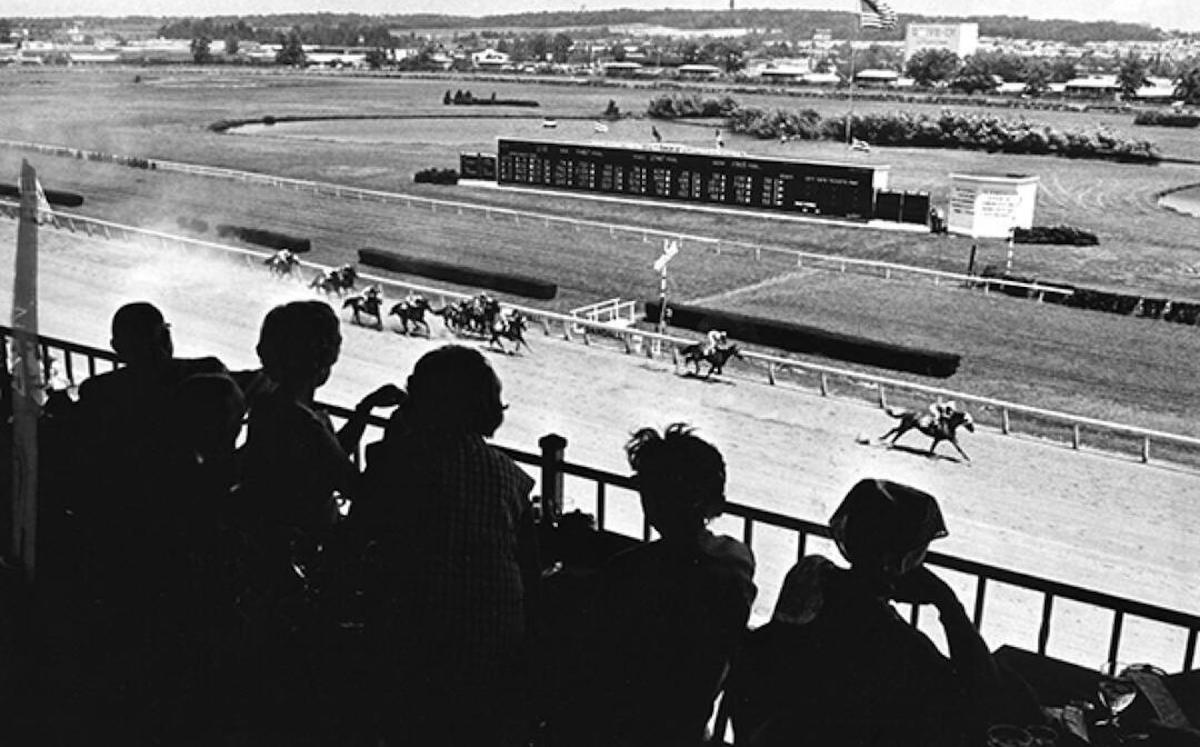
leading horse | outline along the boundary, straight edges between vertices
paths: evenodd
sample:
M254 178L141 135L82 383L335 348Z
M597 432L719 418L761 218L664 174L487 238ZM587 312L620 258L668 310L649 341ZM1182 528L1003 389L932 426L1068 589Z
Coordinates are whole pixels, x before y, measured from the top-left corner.
M393 305L388 315L396 315L400 320L404 334L409 334L409 327L411 323L414 333L418 326L424 327L426 336L430 336L431 332L429 325L425 320L425 313L431 310L430 304L426 298L420 295L413 295Z
M344 301L343 308L353 308L354 322L361 325L360 314L376 319L376 328L383 329L381 310L382 301L378 295L365 294L350 296Z
M513 309L512 311L498 315L492 325L491 334L489 345L498 345L503 352L515 355L523 344L531 353L532 349L524 338L523 334L527 327L526 317L519 311ZM503 343L504 339L512 340L515 344L512 351L506 350Z
M287 249L281 249L263 262L273 276L280 278L290 277L294 269L299 266L300 261L292 251Z
M879 438L880 442L890 438L889 446L895 445L897 439L914 428L933 440L928 452L928 456L933 456L935 448L941 441L948 441L967 462L971 461L969 457L958 444L955 433L960 426L974 433L974 422L971 415L961 410L953 410L947 417L937 418L931 413L899 408L886 407L886 411L889 416L901 420L898 424Z
M706 352L702 343L693 343L680 349L679 353L683 358L684 365L691 364L693 368L693 375L699 376L700 362L707 362L710 366L704 378L710 378L714 373L720 375L724 367L731 358L743 359L738 345L720 346Z

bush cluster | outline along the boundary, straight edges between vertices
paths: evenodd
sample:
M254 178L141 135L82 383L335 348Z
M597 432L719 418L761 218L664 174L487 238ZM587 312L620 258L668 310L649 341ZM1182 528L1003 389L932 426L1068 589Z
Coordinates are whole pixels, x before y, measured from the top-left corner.
M458 171L451 169L427 168L417 172L414 176L414 183L422 183L452 185L457 184L459 177Z
M860 113L823 118L813 110L792 111L754 107L740 107L728 115L728 124L732 131L760 138L841 139L845 137L848 115L851 136L872 144L914 147L935 147L1024 154L1047 154L1077 158L1092 158L1151 163L1162 159L1154 144L1145 140L1129 138L1102 126L1089 129L1065 130L1020 119L1008 119L992 115L957 113L947 109L936 116L902 111L894 112Z
M1166 112L1155 110L1146 110L1138 113L1133 120L1135 125L1193 128L1200 126L1200 115L1178 112Z
M1125 315L1135 314L1141 317L1159 319L1180 324L1195 325L1200 319L1200 304L1196 303L1118 293L1097 289L1073 286L1066 283L1044 280L1040 283L1074 291L1071 296L1046 293L1043 300L1048 303L1062 304L1069 307ZM1003 272L993 265L989 265L983 269L981 276L1031 284L1040 282L1036 279ZM1039 292L1023 287L1001 286L980 282L979 287L989 288L1014 297L1029 298L1036 297Z
M674 326L699 331L721 329L737 340L800 353L819 355L833 359L867 364L885 369L906 371L922 375L945 378L956 372L961 360L961 355L934 350L910 347L841 333L816 327L751 316L705 307L674 303L669 310L670 323ZM657 322L661 307L658 301L646 301L646 321Z
M232 236L246 242L278 250L287 249L297 253L311 251L311 240L298 238L268 230L224 224L218 224L215 231L219 237L225 237Z
M381 268L406 274L446 281L462 285L489 289L541 300L550 300L556 297L558 288L557 284L526 276L509 273L503 273L420 257L416 257L373 248L359 249L359 262L364 265Z
M729 117L740 106L730 95L719 98L705 98L698 94L665 94L651 99L648 108L648 116L656 118L667 119Z
M537 100L514 99L499 99L494 91L489 98L477 98L468 90L456 90L452 96L448 89L443 98L443 105L490 106L503 106L536 107L540 105Z
M1042 244L1088 246L1099 245L1099 240L1095 234L1081 229L1065 225L1058 226L1034 226L1030 229L1016 228L1013 237L1015 243L1026 244Z

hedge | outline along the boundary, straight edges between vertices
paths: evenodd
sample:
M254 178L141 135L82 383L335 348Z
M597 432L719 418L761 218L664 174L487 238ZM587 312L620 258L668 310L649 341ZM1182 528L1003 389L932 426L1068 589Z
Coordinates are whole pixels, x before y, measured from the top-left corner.
M53 206L68 207L72 208L81 206L84 202L84 197L76 193L47 189L43 189L44 193L48 202ZM18 185L0 184L0 196L8 197L20 201L20 191Z
M1184 324L1196 324L1200 313L1200 304L1189 302L1119 293L1091 288L1073 286L1055 281L1042 280L1043 284L1073 290L1073 295L1065 296L1045 292L1043 300L1048 303L1062 304L1069 307L1125 315L1137 313L1139 317L1157 319ZM994 278L1035 284L1036 279L1001 272L993 265L988 265L980 275L985 278ZM1019 297L1033 297L1039 294L1029 289L993 285L984 281L977 286L1000 291L1008 295Z
M448 169L428 168L417 172L414 176L414 183L425 183L449 185L457 184L459 177L458 172L453 169Z
M302 253L311 250L311 240L294 237L268 230L223 224L217 224L216 232L219 237L232 236L246 242L278 250L287 249L297 253Z
M840 333L815 327L683 304L671 304L670 322L672 326L703 332L717 328L726 331L730 337L745 342L794 352L819 355L838 360L865 364L891 370L904 371L940 378L952 376L956 372L961 360L961 355L899 345ZM660 303L649 300L646 304L646 320L652 322L658 321Z
M457 90L452 97L448 90L442 99L444 105L489 106L540 107L539 102L535 100L515 99L498 99L494 91L489 98L477 98L469 91Z
M1062 129L1021 119L1010 119L988 114L960 113L945 109L937 115L907 112L869 112L823 118L812 109L799 111L738 106L728 114L727 126L733 131L763 139L793 138L844 141L848 123L852 137L877 145L961 149L1022 154L1045 154L1076 158L1090 158L1145 163L1158 162L1161 156L1152 142L1128 137L1102 126L1085 129Z
M501 273L418 257L414 257L375 248L363 248L358 251L360 264L407 274L452 282L456 284L484 288L540 300L550 300L556 297L558 288L556 284L525 276L507 273Z
M1097 236L1093 233L1067 225L1058 226L1034 226L1029 229L1015 228L1013 238L1015 243L1026 244L1040 244L1090 246L1098 245L1099 241Z
M1138 113L1133 120L1135 125L1193 128L1200 126L1200 115L1177 112L1162 112L1154 110L1146 110Z

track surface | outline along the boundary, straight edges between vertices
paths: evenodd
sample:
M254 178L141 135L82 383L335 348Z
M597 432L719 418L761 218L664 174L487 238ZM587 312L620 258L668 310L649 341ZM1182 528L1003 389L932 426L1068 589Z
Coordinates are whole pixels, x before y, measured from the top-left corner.
M684 420L722 449L729 465L729 500L824 522L848 487L864 475L907 481L940 497L951 533L935 550L1177 609L1200 613L1200 511L1200 476L1185 471L1005 437L988 430L962 436L973 464L856 444L859 434L879 435L893 424L883 412L860 404L743 382L704 382L675 375L669 363L537 335L530 338L534 350L517 356L488 353L503 382L510 409L497 441L534 452L537 438L552 431L567 437L569 460L625 473L621 447L632 428ZM232 368L255 368L254 347L261 318L274 303L311 296L298 284L274 281L243 260L184 254L153 247L111 243L44 230L41 239L40 313L42 333L107 348L109 316L122 303L140 298L158 303L172 323L179 355L217 354ZM345 325L342 358L319 398L349 406L382 382L402 383L415 360L430 347L454 341L436 322L432 341ZM1049 652L1087 663L1104 659L1108 617L1058 605ZM988 601L1011 610L986 613L983 630L990 642L1034 646L1040 598L995 590ZM756 536L760 593L754 615L759 621L773 606L778 583L794 555L794 547L765 529ZM1183 636L1162 636L1127 622L1128 660L1154 660L1178 669ZM16 222L0 219L0 263L12 268ZM632 495L613 495L613 518L631 529L640 526L618 504L636 505ZM579 506L588 511L591 492L576 489ZM11 284L0 289L0 304L11 305ZM917 451L928 444L919 436L905 437Z

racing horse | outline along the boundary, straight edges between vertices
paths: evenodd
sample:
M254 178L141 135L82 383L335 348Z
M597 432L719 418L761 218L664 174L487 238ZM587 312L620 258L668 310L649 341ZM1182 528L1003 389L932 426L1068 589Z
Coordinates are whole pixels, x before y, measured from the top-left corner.
M325 270L313 278L309 285L309 289L315 289L327 294L334 293L340 296L344 292L353 290L357 279L357 273L354 267L348 263L334 270Z
M532 353L532 349L522 335L527 328L527 322L525 316L518 310L511 311L499 314L495 319L492 325L489 346L496 345L504 352L508 354L515 354L523 344ZM510 351L506 350L503 341L505 339L515 342L514 348Z
M426 298L420 295L411 295L403 300L393 305L388 316L395 315L400 319L404 334L409 334L409 327L411 323L414 333L418 326L425 327L426 337L430 336L431 332L429 325L425 320L425 313L432 310Z
M694 369L691 374L699 377L700 362L708 362L709 368L704 378L709 378L715 373L720 375L730 358L744 359L738 345L720 346L706 352L702 343L694 343L681 348L679 352L683 358L684 365L691 364Z
M293 270L299 266L300 262L295 253L288 249L281 249L263 262L267 267L272 276L279 278L291 277Z
M889 416L901 420L898 424L878 439L882 442L890 438L889 447L895 445L898 438L912 429L916 429L933 440L928 452L928 456L933 456L936 447L942 441L948 441L967 462L972 461L959 445L956 439L956 431L961 426L974 433L974 421L970 414L956 408L943 418L936 418L932 413L900 408L887 407L885 410Z
M377 329L383 329L383 323L381 309L382 301L379 295L367 293L350 296L343 302L343 308L353 308L354 323L361 325L360 314L369 317L375 317Z
M456 335L468 325L468 317L466 309L466 305L467 301L461 300L453 303L449 303L438 309L429 308L431 314L441 317L446 328Z

